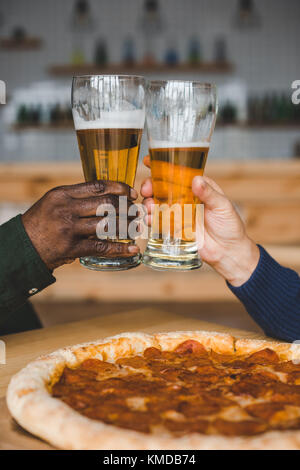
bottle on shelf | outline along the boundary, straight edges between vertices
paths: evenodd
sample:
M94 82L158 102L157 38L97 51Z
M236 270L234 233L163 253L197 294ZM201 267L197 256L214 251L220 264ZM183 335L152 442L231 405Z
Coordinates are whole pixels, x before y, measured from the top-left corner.
M188 45L188 63L191 65L196 65L202 62L202 55L200 42L198 38L195 35L190 38Z
M248 123L251 125L277 125L281 124L288 125L293 125L300 122L300 106L293 105L290 95L284 92L274 92L266 93L260 96L254 95L250 95L247 102L248 116Z
M163 24L161 16L159 4L158 0L145 0L141 17L140 17L138 26L142 33L144 38L144 46L143 61L145 65L151 65L156 63L158 59L157 54L157 42L158 36L162 30L162 24Z
M228 101L220 108L219 113L218 123L223 124L223 125L234 124L237 122L237 108L235 104L232 102Z
M16 116L16 124L20 126L27 125L29 120L28 117L28 110L26 105L25 104L21 104L18 108Z
M90 48L90 35L94 28L95 23L93 17L90 6L88 0L77 0L72 11L70 25L72 33L72 44L71 63L74 65L81 65L87 62Z
M107 64L108 60L108 55L106 41L103 39L98 39L97 43L96 44L94 56L94 62L95 64L100 66L104 66Z
M124 40L122 47L122 61L125 66L133 66L136 62L136 56L135 43L133 37L129 36L127 36Z
M218 64L223 64L227 62L227 46L226 39L222 36L215 38L214 49L214 61Z
M178 48L177 47L175 38L168 37L167 46L164 59L165 64L169 66L174 66L178 64L179 60Z

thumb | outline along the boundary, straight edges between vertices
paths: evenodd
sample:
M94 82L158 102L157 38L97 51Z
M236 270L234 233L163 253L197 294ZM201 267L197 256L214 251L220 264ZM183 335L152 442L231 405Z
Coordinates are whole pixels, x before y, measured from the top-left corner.
M195 176L192 183L192 188L194 195L198 197L200 201L204 203L207 208L212 210L215 209L219 209L223 207L228 201L224 195L219 192L202 177L200 176Z

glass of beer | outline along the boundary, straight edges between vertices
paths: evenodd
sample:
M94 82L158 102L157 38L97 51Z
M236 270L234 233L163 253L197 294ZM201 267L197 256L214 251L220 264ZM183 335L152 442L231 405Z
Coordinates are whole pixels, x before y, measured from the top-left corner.
M137 76L94 75L90 76L78 76L73 78L72 93L72 111L85 180L88 182L98 180L108 180L126 183L130 186L134 186L137 165L141 138L144 126L145 116L145 78ZM140 254L129 257L117 258L84 257L80 259L81 264L88 268L96 270L123 270L137 266L141 260ZM102 237L114 241L126 243L132 243L132 238L121 238L116 235L112 237Z
M143 257L143 263L155 269L191 270L201 267L202 263L198 253L198 248L204 237L203 216L203 207L200 201L193 195L192 188L193 178L198 175L203 175L209 149L211 137L214 129L217 111L217 102L216 89L215 85L191 81L169 80L167 81L153 81L149 84L146 101L146 123L148 135L154 198L151 217L151 231L146 250Z

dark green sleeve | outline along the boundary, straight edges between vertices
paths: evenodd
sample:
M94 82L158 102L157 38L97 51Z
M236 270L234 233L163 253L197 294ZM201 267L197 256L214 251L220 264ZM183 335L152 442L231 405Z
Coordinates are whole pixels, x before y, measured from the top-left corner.
M0 322L0 338L5 335L18 333L30 330L42 328L42 325L30 301L26 301L23 305L16 310L5 317L4 321Z
M37 293L49 285L55 282L55 278L40 257L33 245L25 230L22 222L21 215L19 215L0 226L0 326L9 321L10 317L16 317L17 310L24 311L21 307L25 305L28 298Z

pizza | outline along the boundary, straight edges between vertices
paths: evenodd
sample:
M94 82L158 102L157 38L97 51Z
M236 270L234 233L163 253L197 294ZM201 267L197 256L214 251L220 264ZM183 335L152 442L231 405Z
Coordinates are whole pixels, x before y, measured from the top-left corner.
M300 449L300 345L258 340L238 339L226 334L197 331L166 333L151 335L140 333L126 333L90 343L65 348L35 360L13 377L7 390L7 404L12 415L21 426L35 435L62 449L260 449Z

